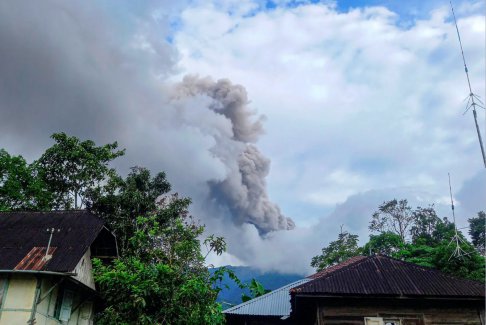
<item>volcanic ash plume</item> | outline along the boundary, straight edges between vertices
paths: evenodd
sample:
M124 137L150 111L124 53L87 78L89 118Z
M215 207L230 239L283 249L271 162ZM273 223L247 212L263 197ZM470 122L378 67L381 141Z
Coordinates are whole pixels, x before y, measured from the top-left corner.
M215 82L209 78L201 78L194 76L187 76L176 88L176 98L183 98L202 96L208 97L211 101L208 107L217 114L225 117L231 125L232 134L231 138L224 138L224 131L215 136L216 144L212 150L213 154L222 161L227 169L226 177L222 180L208 182L210 189L210 199L223 209L227 210L236 224L247 223L254 224L262 234L275 230L293 229L295 225L291 219L282 215L278 206L270 201L266 189L265 178L268 174L270 167L270 160L263 156L254 144L263 131L261 117L255 121L251 118L256 114L249 109L246 89L240 85L234 85L228 80L219 80Z

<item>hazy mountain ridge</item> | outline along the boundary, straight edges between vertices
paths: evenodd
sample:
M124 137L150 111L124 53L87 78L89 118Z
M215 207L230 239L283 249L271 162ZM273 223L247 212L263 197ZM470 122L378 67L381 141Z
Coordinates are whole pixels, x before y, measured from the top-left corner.
M276 272L263 272L254 268L246 266L229 266L225 266L233 270L242 283L249 283L253 278L260 282L267 289L273 290L281 287L285 285L303 278L304 276L297 274L283 274ZM222 283L223 289L219 294L217 301L222 302L224 310L234 305L241 303L241 296L244 291L248 294L248 290L242 291L226 274ZM211 273L218 268L213 268L209 270ZM223 288L225 284L230 288Z

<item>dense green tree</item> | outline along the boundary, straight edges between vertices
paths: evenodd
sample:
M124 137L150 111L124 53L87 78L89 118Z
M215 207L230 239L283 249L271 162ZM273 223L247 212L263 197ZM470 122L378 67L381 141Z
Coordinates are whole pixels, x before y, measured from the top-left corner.
M412 242L419 240L419 238L426 240L430 244L437 241L436 234L437 236L438 227L443 221L438 217L434 208L431 205L429 208L423 208L419 207L412 212L413 222L410 231Z
M438 218L432 208L427 208L426 214L419 208L413 212L419 211L419 217L412 229L412 233L413 241L407 244L398 252L394 254L394 257L423 266L431 267L456 276L485 282L484 281L484 258L482 258L459 230L456 231L454 224L450 222L447 218L442 219ZM458 245L462 254L455 254ZM422 229L414 235L413 231L417 229ZM458 239L457 244L454 239L456 235Z
M469 225L469 235L471 236L472 244L481 255L485 256L485 245L486 217L486 213L483 211L479 211L477 217L472 218L468 219Z
M187 210L191 199L180 198L175 194L169 196L170 186L163 172L152 176L149 170L135 166L125 178L120 177L109 165L112 160L124 154L122 150L117 150L117 142L97 147L91 140L83 141L63 133L52 135L56 143L43 154L40 159L29 165L23 158L10 156L5 150L0 150L0 210L29 209L38 210L86 208L103 218L111 229L117 234L121 255L111 264L102 264L100 260L94 262L95 278L106 307L98 316L99 324L221 324L224 320L220 304L215 302L225 269L212 276L205 264L205 257L210 253L220 254L227 248L223 237L209 236L204 242L208 251L206 256L202 256L200 238L204 228L192 219ZM239 281L233 273L234 280Z
M81 141L77 138L73 136L69 136L64 133L56 133L51 136L55 140L55 144L46 150L39 160L35 162L40 176L47 186L48 190L54 194L53 205L54 209L76 209L85 207L86 203L86 192L103 184L108 178L116 175L115 170L108 165L112 160L124 154L124 150L117 150L118 146L116 142L100 146L96 146L94 142L90 140Z
M362 250L363 254L368 255L381 254L391 256L398 252L403 248L405 244L402 240L400 236L394 233L390 232L386 232L381 234L375 235L370 235L369 241L364 245Z
M350 233L341 229L340 233L337 240L330 242L328 246L324 247L321 254L313 257L311 262L311 266L315 268L319 271L328 267L341 263L349 258L354 256L359 255L360 251L358 244L358 236Z
M199 238L203 231L203 227L197 224L188 214L187 209L190 201L173 196L168 196L160 201L156 211L137 218L137 229L130 241L133 253L117 260L114 265L103 266L98 260L95 264L95 278L100 287L102 295L106 303L106 309L98 317L98 324L221 324L224 320L221 311L221 306L216 301L218 290L213 289L214 279L210 274L206 266L204 257L201 253ZM213 237L211 241L218 240Z
M43 210L50 209L52 200L52 193L47 189L46 185L38 175L35 165L29 165L22 156L11 156L5 149L0 149L0 211L17 210Z
M97 187L87 191L87 208L98 215L102 216L118 238L120 250L124 253L129 249L129 240L135 233L137 227L136 222L136 218L156 210L157 206L157 199L170 191L171 187L166 178L165 173L161 172L152 177L148 169L141 167L133 167L125 179L122 178L117 175L112 175L105 185Z
M361 253L367 255L382 254L423 266L434 268L452 275L484 282L485 262L484 257L479 254L481 248L480 244L484 244L484 213L479 213L477 218L470 219L470 234L474 244L474 247L460 231L455 229L455 225L446 218L440 219L432 205L426 208L417 207L414 211L408 205L406 200L394 200L383 203L378 210L373 216L370 224L370 230L379 234L371 234L368 242L361 248L357 248L356 241L346 242L347 235L342 233L337 241L331 243L322 249L322 254L313 258L311 264L319 270L333 265ZM458 246L462 254L454 254ZM453 240L457 234L458 241ZM405 242L404 238L412 238Z
M412 226L414 219L411 207L408 204L408 200L399 200L393 199L380 205L378 209L373 215L369 227L372 232L384 233L385 232L392 232L400 236L403 242L405 242L408 236L411 225Z

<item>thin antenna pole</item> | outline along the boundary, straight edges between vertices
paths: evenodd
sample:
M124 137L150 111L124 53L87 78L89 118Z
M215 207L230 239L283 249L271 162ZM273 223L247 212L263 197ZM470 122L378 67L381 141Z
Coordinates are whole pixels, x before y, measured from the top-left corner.
M52 228L49 231L49 229L46 231L50 232L50 235L47 248L46 251L45 257L43 258L48 259L49 253L48 255L50 247L53 234L55 230L56 229Z
M448 173L449 188L450 192L451 206L453 218L454 226L456 222L455 219L455 209L453 199L451 186L450 173Z
M49 260L52 256L53 255L49 255L49 251L53 235L56 230L55 228L54 228L49 229L48 227L47 232L51 234L50 235L47 248L46 251L46 253L44 257L45 260ZM57 232L60 232L60 229L57 229Z
M454 242L455 246L456 246L454 250L454 251L449 258L449 260L453 257L462 257L466 255L469 255L471 253L466 253L461 247L461 243L465 243L464 241L459 235L456 223L455 214L455 210L452 192L450 176L450 173L448 173L449 185L450 196L451 202L451 206L453 218L454 228L455 233L453 237L449 243L448 246L452 243Z
M452 1L450 1L451 8L458 38L465 71L467 79L469 90L469 98L466 110L466 113L469 108L472 108L475 124L481 151L483 160L483 163L486 169L486 157L480 130L478 123L477 118L476 106L483 107L474 101L476 99L479 101L478 97L472 92L472 89L467 66L464 53L461 39L458 27L457 22L452 3Z

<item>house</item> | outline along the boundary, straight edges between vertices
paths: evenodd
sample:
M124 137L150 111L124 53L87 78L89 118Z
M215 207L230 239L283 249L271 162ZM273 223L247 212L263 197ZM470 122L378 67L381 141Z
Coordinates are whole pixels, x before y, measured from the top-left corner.
M295 324L318 324L402 325L455 324L484 324L485 286L479 282L457 278L438 271L395 259L385 256L374 256L357 258L334 270L315 275L314 279L291 289L291 321Z
M92 272L91 258L109 259L117 256L116 238L105 228L101 219L86 211L54 211L50 212L0 212L0 324L93 324L94 304L98 299Z
M471 324L484 325L485 285L479 282L457 278L432 269L401 261L382 255L376 256L357 256L262 296L233 307L224 311L228 325L294 324L298 325L313 324L320 325L408 325Z
M334 271L358 260L366 258L362 256L357 256L337 265L328 268L320 272L314 274L308 277L294 282L272 291L266 294L230 308L223 311L228 325L250 325L273 324L294 324L290 318L291 309L290 298L290 289L298 286Z

